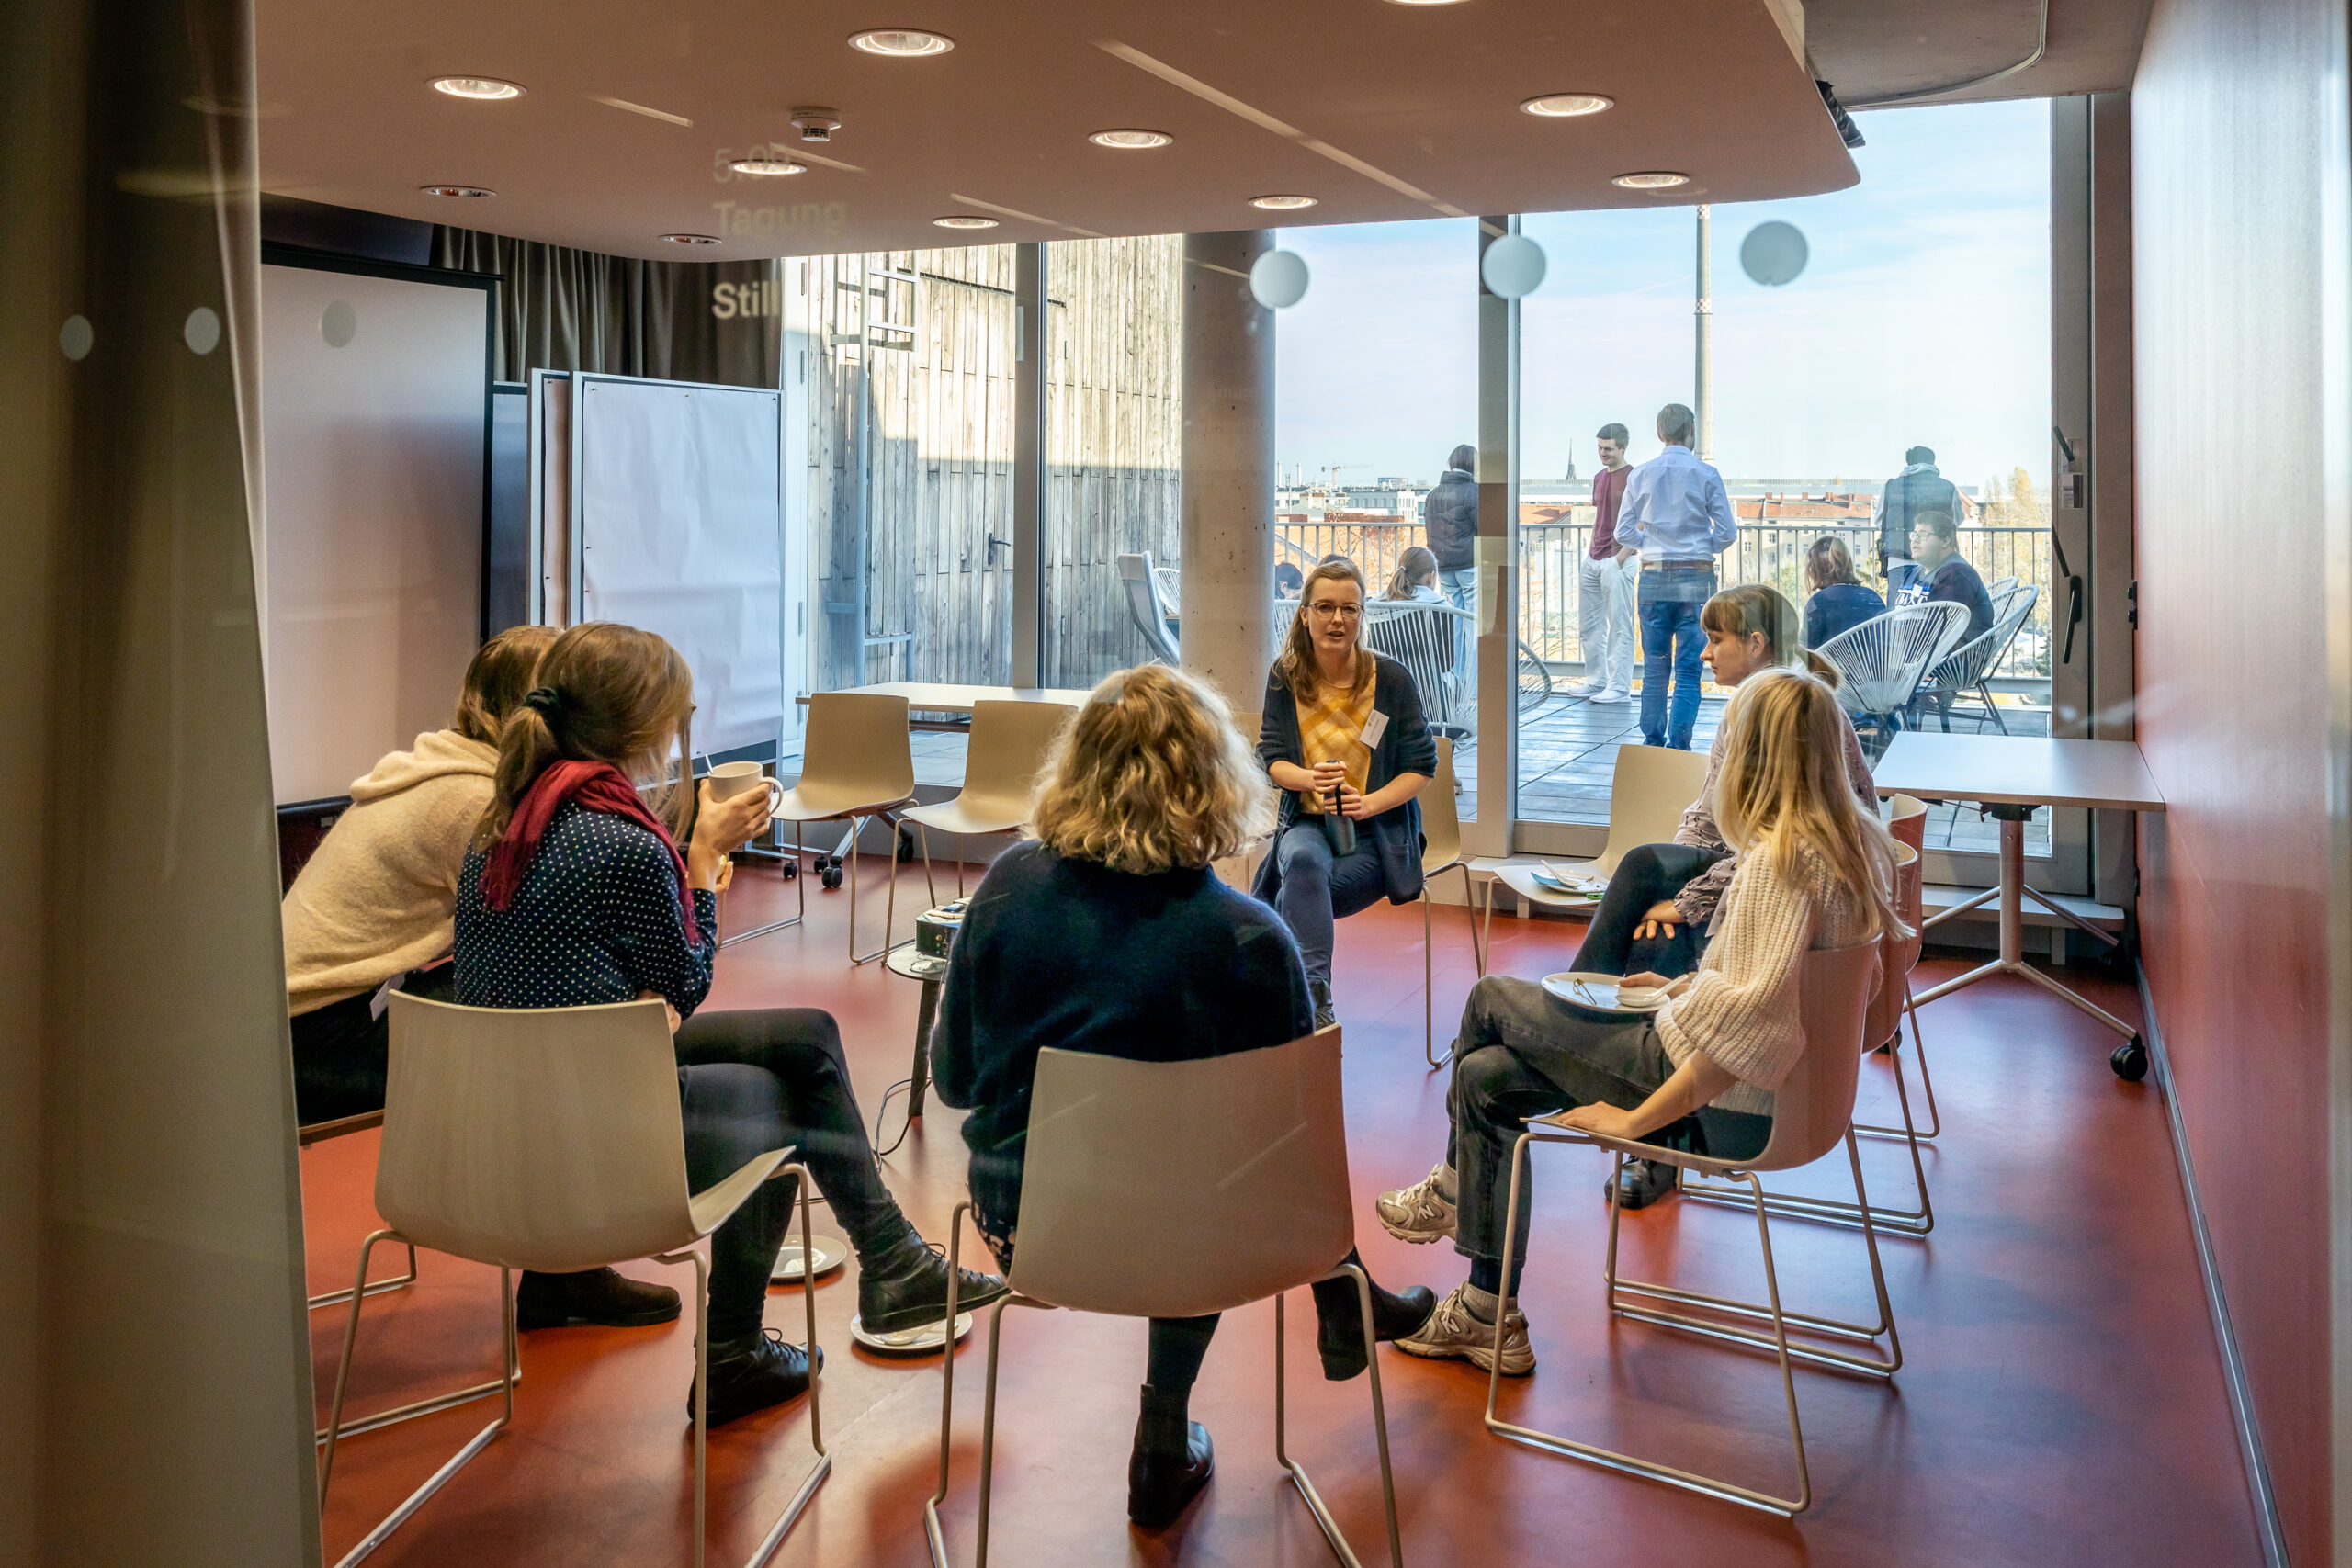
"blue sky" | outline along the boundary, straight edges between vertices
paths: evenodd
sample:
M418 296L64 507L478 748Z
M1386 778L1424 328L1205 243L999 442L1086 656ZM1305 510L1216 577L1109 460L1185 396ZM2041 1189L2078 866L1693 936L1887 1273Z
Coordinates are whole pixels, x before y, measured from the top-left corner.
M1836 195L1713 209L1716 460L1727 476L1878 480L1899 469L1905 446L1932 446L1946 476L1968 485L2021 465L2040 478L2049 462L2049 105L2027 102L1875 112L1856 117L1870 144L1855 153L1861 184ZM1277 455L1286 468L1346 464L1351 483L1385 473L1432 479L1453 444L1475 439L1475 231L1465 220L1285 230L1279 243L1305 256L1313 276L1306 299L1278 317ZM1573 445L1580 476L1593 468L1592 430L1614 419L1634 431L1634 460L1656 454L1651 421L1661 403L1692 400L1694 221L1690 207L1529 216L1523 224L1550 259L1544 285L1522 305L1522 478L1558 479ZM1777 289L1752 283L1739 268L1739 244L1756 224L1778 218L1804 231L1812 253L1803 276Z

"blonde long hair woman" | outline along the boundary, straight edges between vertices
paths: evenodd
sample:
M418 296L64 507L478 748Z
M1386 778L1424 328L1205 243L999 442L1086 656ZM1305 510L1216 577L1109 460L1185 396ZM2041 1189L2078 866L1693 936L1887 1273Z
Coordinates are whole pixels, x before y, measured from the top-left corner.
M1798 991L1805 952L1854 946L1900 926L1893 902L1893 843L1876 818L1855 799L1840 765L1838 739L1843 718L1829 685L1796 670L1761 671L1734 698L1718 739L1717 817L1742 853L1697 974L1673 979L1645 972L1625 981L1667 991L1665 1005L1646 1019L1578 1010L1524 980L1488 976L1473 989L1461 1023L1451 1095L1452 1134L1446 1157L1420 1185L1384 1195L1377 1206L1384 1227L1408 1242L1451 1237L1472 1260L1470 1276L1399 1348L1428 1357L1460 1357L1493 1368L1498 1293L1515 1294L1521 1251L1504 1267L1502 1247L1513 1144L1526 1118L1568 1111L1567 1124L1617 1137L1644 1137L1667 1129L1678 1145L1729 1160L1753 1157L1770 1139L1774 1095L1804 1049ZM1505 1328L1500 1370L1521 1376L1534 1367L1523 1316L1514 1312Z
M1364 648L1362 637L1365 584L1360 570L1347 558L1330 556L1308 571L1283 650L1270 672L1263 699L1259 756L1282 795L1274 849L1261 865L1253 891L1281 912L1299 944L1320 1024L1333 1021L1330 983L1335 921L1387 897L1392 903L1410 903L1421 887L1419 795L1435 773L1436 750L1412 678L1402 664Z
M1051 749L1034 793L1033 839L1001 853L975 894L954 948L930 1057L942 1100L972 1111L964 1126L975 1221L999 1258L1009 1267L1015 1242L1032 1086L1039 1048L1049 1045L1147 1061L1195 1059L1283 1043L1312 1031L1314 1011L1297 950L1282 922L1262 904L1217 880L1210 864L1263 839L1274 825L1274 795L1222 696L1198 678L1161 665L1115 672L1098 686ZM1213 1461L1207 1433L1189 1420L1188 1397L1216 1319L1155 1320L1129 1476L1129 1516L1148 1528L1170 1523L1206 1482ZM1349 1288L1317 1287L1320 1350L1327 1377L1352 1377L1364 1366L1357 1308ZM1374 1289L1374 1327L1387 1339L1419 1327L1434 1303L1427 1291L1394 1297Z

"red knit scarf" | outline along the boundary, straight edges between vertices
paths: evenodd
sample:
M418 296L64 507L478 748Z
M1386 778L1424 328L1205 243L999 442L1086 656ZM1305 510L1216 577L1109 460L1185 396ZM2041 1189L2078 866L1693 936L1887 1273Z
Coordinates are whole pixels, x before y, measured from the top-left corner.
M682 854L669 830L643 803L637 790L620 771L605 761L559 761L543 770L518 803L503 834L488 854L481 881L485 901L493 911L506 909L537 851L545 830L558 808L568 800L575 800L583 809L622 817L651 831L670 852L677 873L679 899L687 942L699 944L700 937Z

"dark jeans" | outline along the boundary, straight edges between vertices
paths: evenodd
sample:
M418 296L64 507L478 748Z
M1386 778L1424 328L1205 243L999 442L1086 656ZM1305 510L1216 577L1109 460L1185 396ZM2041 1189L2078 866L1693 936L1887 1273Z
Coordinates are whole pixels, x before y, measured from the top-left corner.
M906 1235L906 1222L880 1178L850 1082L837 1026L831 1015L817 1010L788 1009L697 1013L675 1034L689 1183L697 1191L713 1185L761 1153L789 1145L795 1148L862 1258ZM709 1337L714 1345L747 1337L762 1328L770 1273L793 1222L796 1180L765 1181L713 1236Z
M1214 1314L1192 1318L1149 1318L1147 1382L1166 1393L1191 1388L1221 1315ZM1340 1313L1347 1334L1361 1334L1359 1308L1352 1280L1342 1279L1318 1282L1310 1289L1320 1323ZM1014 1249L1013 1227L984 1213L976 1205L971 1212L972 1221L996 1258L1000 1268L1011 1273ZM1353 1248L1342 1261L1363 1267L1370 1281L1369 1269Z
M1448 1158L1457 1179L1456 1249L1477 1261L1501 1259L1513 1149L1529 1118L1595 1102L1634 1110L1676 1070L1649 1021L1611 1021L1580 1012L1552 998L1535 982L1490 976L1474 986L1463 1018L1448 1100L1450 1126ZM1771 1118L1706 1108L1695 1116L1647 1134L1645 1141L1731 1159L1752 1157L1769 1140ZM1509 1261L1512 1280L1524 1258L1533 1177L1532 1168L1521 1182L1518 1242Z
M1704 933L1688 923L1678 926L1672 937L1638 938L1634 933L1648 908L1675 896L1690 881L1728 852L1671 843L1638 845L1623 858L1612 874L1575 962L1580 970L1621 976L1646 971L1670 977L1693 971L1705 946Z
M1356 848L1345 858L1335 858L1320 821L1310 816L1284 832L1274 852L1280 858L1278 908L1297 942L1308 980L1328 985L1330 977L1335 919L1357 913L1378 901L1385 892L1384 868L1371 838L1360 822Z
M1699 618L1705 600L1714 592L1715 578L1713 572L1665 572L1645 570L1637 596L1645 670L1640 720L1645 744L1690 750L1700 699L1701 655L1705 640ZM1668 669L1673 672L1670 717L1668 706Z
M384 1108L388 1070L389 1013L371 1017L372 991L289 1019L299 1124L305 1126L379 1111ZM454 965L447 964L411 973L401 987L403 992L446 1001L453 998Z

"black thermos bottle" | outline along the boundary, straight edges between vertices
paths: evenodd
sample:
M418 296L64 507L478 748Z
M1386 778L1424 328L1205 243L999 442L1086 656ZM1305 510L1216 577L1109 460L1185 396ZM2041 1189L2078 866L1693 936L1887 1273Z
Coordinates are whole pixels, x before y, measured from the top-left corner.
M1335 788L1329 797L1323 818L1324 830L1335 857L1345 857L1352 852L1358 843L1355 821L1340 814L1340 794Z

